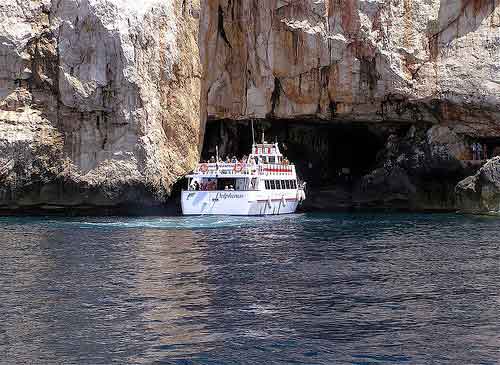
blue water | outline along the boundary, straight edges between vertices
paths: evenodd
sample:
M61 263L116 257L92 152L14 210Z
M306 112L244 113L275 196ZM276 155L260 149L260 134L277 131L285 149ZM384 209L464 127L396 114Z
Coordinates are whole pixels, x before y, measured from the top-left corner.
M500 223L497 219L454 215L366 214L299 215L265 218L80 218L76 219L0 218L0 362L7 364L21 363L150 364L272 364L276 363L333 364L494 364L500 363Z

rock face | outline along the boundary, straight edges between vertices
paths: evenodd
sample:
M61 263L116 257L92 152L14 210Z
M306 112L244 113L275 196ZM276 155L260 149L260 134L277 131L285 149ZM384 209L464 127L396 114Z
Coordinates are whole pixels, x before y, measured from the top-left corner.
M209 0L203 2L200 35L202 61L206 71L203 90L208 117L217 119L280 118L314 118L333 121L463 123L460 131L478 134L500 134L500 128L495 122L500 116L500 1L462 0L385 0L300 0L296 1L264 0L239 1Z
M457 207L463 212L472 213L491 214L500 215L500 157L495 157L487 162L478 172L476 175L468 177L460 182L456 187L457 201Z
M339 194L348 206L392 206L416 209L455 209L454 188L457 182L474 172L479 167L470 163L470 142L489 143L490 152L497 146L500 132L500 0L300 0L296 1L264 0L237 1L223 0L206 0L202 5L200 33L201 61L205 70L202 86L202 113L209 121L220 120L232 121L254 119L274 123L278 120L321 125L364 124L386 141L379 151L365 150L367 156L378 155L371 168L350 184L348 192L343 191ZM324 207L335 193L325 199L323 194L310 200ZM320 162L323 170L331 167L333 157ZM318 152L325 155L332 154L332 145ZM312 138L314 144L325 136L318 135ZM352 143L359 143L360 139L352 138ZM306 143L299 147L308 151Z
M355 187L353 195L353 206L409 208L413 210L446 210L453 209L455 204L454 190L456 182L466 176L475 172L479 165L471 161L465 162L460 158L468 153L468 146L462 137L446 126L434 126L430 128L420 127L411 127L406 134L401 136L390 134L385 145L380 154L375 168L369 173L362 177Z
M199 101L201 72L197 45L199 6L198 0L119 0L39 0L27 1L3 0L0 4L0 208L6 210L45 209L117 207L131 205L154 206L164 202L174 182L195 164L198 158L201 132L199 117Z
M333 142L360 143L352 168L366 155L373 163L353 180L346 195L347 206L402 205L407 207L452 209L455 205L454 185L474 171L466 162L472 140L488 143L491 151L500 143L500 0L245 0L141 0L3 0L0 5L0 210L119 207L133 205L152 206L164 203L175 181L195 164L201 147L206 120L228 121L257 119L276 126L276 121L322 125L313 132L301 127L287 129L282 140L292 140L298 158L304 159L303 173L325 186L349 158L346 147L337 152ZM382 143L380 149L365 149L367 139L347 130L346 135L322 134L323 126L348 125L362 125Z

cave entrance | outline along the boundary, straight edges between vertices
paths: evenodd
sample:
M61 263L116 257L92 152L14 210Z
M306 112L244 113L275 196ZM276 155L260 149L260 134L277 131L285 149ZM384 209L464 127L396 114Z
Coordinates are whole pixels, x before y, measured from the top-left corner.
M307 181L309 187L318 188L343 185L350 186L361 177L372 170L376 166L378 152L383 150L386 138L382 133L383 128L374 128L371 124L353 123L331 123L307 121L302 122L281 120L256 121L254 125L256 140L260 142L262 130L268 142L279 142L283 154L296 164L297 170L300 178ZM219 155L223 158L234 155L240 157L250 152L252 140L251 125L249 121L215 120L207 123L202 159L206 160L215 155L216 146L219 145Z

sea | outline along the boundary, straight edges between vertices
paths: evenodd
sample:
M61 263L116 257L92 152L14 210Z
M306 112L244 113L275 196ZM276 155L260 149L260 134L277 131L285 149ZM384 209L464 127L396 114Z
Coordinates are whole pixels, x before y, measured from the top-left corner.
M264 217L134 217L79 218L11 217L0 218L0 364L500 364L500 221L496 218L446 214L356 213L317 214Z

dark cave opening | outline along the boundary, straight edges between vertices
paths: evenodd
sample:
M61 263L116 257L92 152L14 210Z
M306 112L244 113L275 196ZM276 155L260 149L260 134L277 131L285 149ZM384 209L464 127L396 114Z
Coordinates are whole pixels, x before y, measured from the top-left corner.
M257 141L261 140L262 131L266 132L265 137L268 142L278 142L283 154L296 164L299 177L307 182L309 187L316 189L328 188L332 186L351 186L361 177L372 170L377 162L377 154L384 149L387 135L383 127L360 123L331 123L308 121L271 120L254 122L255 137ZM251 122L247 121L221 120L212 120L207 123L202 158L206 160L215 155L217 145L219 149L219 155L224 159L227 155L240 157L249 153L252 142Z

